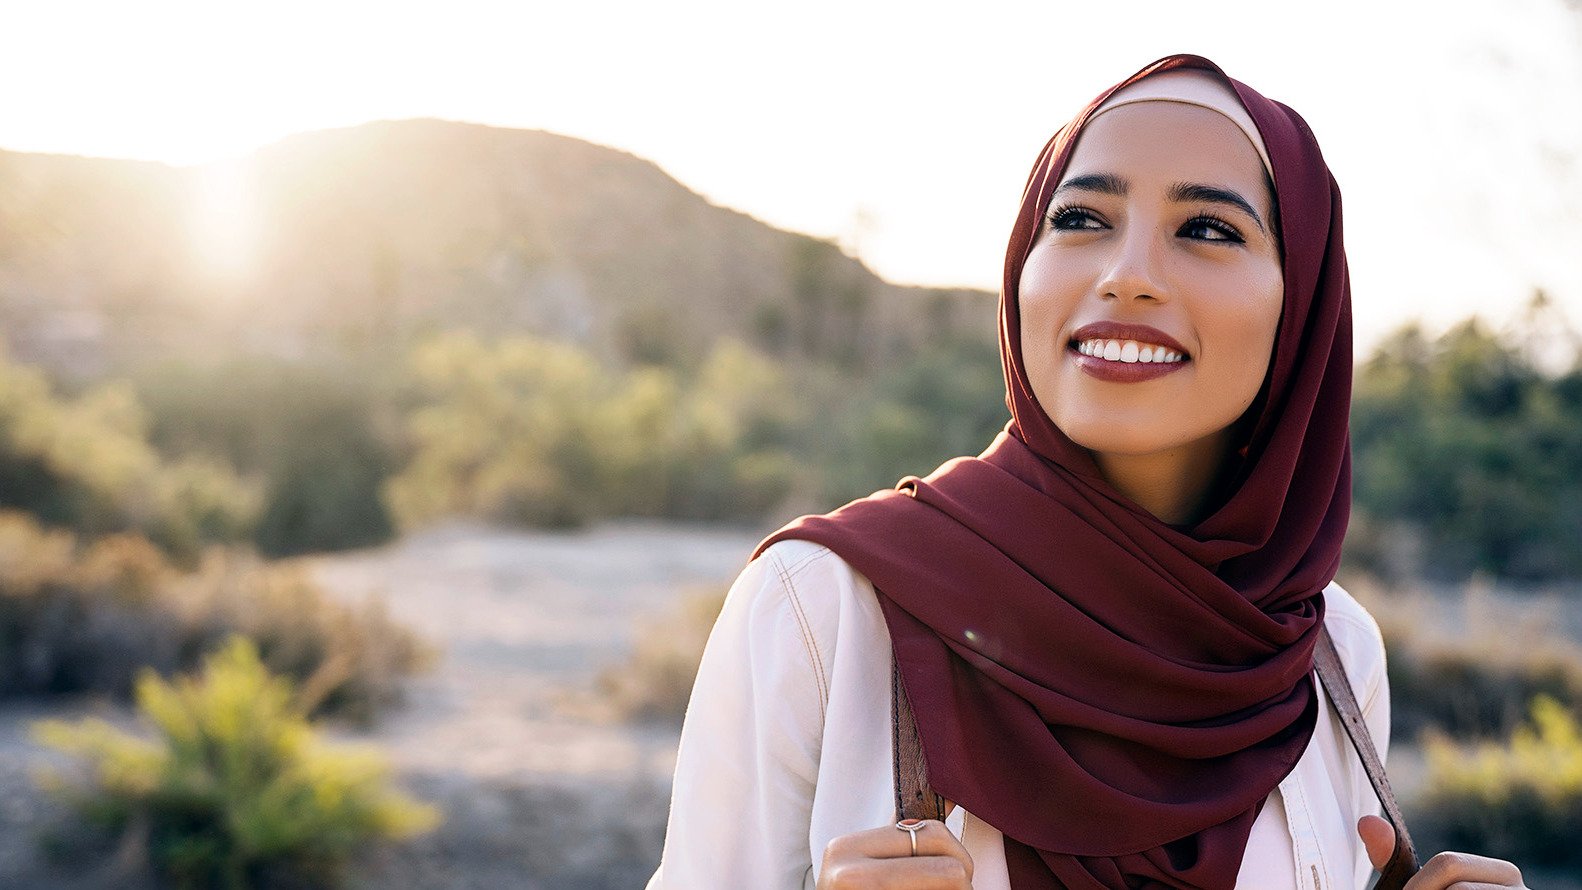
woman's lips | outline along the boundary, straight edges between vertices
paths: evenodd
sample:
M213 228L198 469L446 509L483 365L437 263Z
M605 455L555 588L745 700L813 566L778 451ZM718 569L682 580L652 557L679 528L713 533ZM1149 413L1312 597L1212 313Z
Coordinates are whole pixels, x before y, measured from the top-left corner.
M1152 380L1180 370L1190 363L1190 359L1167 363L1111 361L1098 356L1085 355L1078 350L1077 345L1074 341L1068 345L1068 353L1082 371L1098 379L1110 382L1138 382Z
M1192 360L1184 346L1166 332L1152 326L1106 319L1100 319L1081 325L1072 334L1067 348L1080 369L1094 378L1111 382L1138 382L1156 379L1178 370ZM1176 361L1152 361L1161 349ZM1085 343L1090 346L1091 356L1078 347ZM1128 363L1125 358L1138 359ZM1107 353L1113 358L1105 359Z
M1174 338L1155 327L1133 323L1126 323L1108 320L1099 320L1079 326L1071 335L1071 340L1079 343L1085 341L1096 340L1133 341L1139 344L1150 344L1156 346L1163 346L1184 356L1189 355L1188 350Z

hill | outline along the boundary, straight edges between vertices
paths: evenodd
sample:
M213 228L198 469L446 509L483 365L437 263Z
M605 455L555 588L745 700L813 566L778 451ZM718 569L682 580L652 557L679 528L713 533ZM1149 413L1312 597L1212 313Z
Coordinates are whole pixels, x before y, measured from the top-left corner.
M742 213L711 204L649 162L621 151L554 134L431 119L384 121L289 136L230 166L175 168L156 163L0 151L0 325L12 354L73 378L98 377L159 357L216 358L241 352L290 357L392 350L435 328L462 327L485 333L531 333L574 342L608 359L688 364L722 334L737 335L776 356L874 366L940 338L993 339L993 297L983 292L902 287L885 282L831 243L774 228Z

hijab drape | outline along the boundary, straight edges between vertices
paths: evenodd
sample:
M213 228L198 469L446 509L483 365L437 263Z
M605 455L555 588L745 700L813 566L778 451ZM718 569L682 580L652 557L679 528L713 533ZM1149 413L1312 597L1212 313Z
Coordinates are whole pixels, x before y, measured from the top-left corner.
M1322 591L1336 571L1349 511L1350 302L1338 191L1307 125L1295 112L1235 81L1206 59L1182 54L1161 59L1099 96L1046 144L1029 177L1007 251L998 329L1012 421L981 456L956 460L824 516L803 517L764 540L806 539L828 546L874 583L915 715L934 790L1001 830L1013 890L1161 887L1231 889L1262 801L1301 758L1315 727L1318 699L1310 673L1324 611ZM1267 377L1237 432L1242 437L1210 514L1190 527L1170 527L1137 506L1106 483L1089 453L1062 434L1035 401L1021 359L1017 286L1044 209L1087 120L1115 90L1161 71L1203 69L1232 88L1258 128L1273 168L1283 251L1284 304Z

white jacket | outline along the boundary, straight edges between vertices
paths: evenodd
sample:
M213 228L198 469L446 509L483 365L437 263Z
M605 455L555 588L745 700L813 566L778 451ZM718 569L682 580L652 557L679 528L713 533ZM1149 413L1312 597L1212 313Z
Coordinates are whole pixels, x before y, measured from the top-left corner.
M829 549L805 541L776 542L746 568L731 588L705 650L683 727L663 856L647 890L791 890L815 887L825 845L836 836L894 823L890 637L870 582ZM1292 773L1271 794L1253 827L1236 890L1361 890L1372 872L1354 826L1362 815L1381 811L1358 757L1325 696L1313 738ZM1326 622L1382 757L1388 748L1390 708L1382 640L1374 619L1341 587L1326 587ZM974 890L1009 890L1001 832L957 806L946 822L974 859Z

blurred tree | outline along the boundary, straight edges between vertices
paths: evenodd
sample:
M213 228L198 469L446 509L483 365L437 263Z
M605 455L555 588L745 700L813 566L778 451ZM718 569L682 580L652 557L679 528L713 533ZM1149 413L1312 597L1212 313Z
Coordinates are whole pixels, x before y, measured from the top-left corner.
M141 369L134 381L151 415L151 438L164 452L229 464L257 481L262 501L252 540L268 555L281 555L364 546L381 542L393 535L393 522L380 496L380 487L398 465L393 427L401 396L399 375L376 360L293 362L264 358L239 358L214 367L175 362Z
M148 440L149 416L132 388L121 380L102 384L71 400L56 397L40 370L12 363L0 353L0 507L23 510L50 524L66 526L90 536L129 530L140 531L183 562L192 563L203 543L234 540L247 534L257 513L257 494L223 462L199 456L171 460L161 455Z
M1575 334L1538 294L1530 305L1525 324L1502 336L1474 318L1429 341L1415 324L1398 331L1358 370L1351 422L1356 464L1355 493L1364 526L1397 523L1416 528L1423 538L1422 564L1411 569L1442 578L1462 578L1476 569L1520 580L1582 575L1582 365L1574 349L1558 373L1545 373L1539 366L1538 345L1574 340Z
M757 517L786 493L795 470L781 443L795 403L779 367L735 341L723 341L691 376L666 367L646 366L623 372L604 368L576 346L516 337L486 345L471 334L450 334L428 342L413 354L413 372L424 395L406 419L412 458L386 488L387 498L404 525L457 514L536 525L567 526L606 516L659 516L700 519Z

